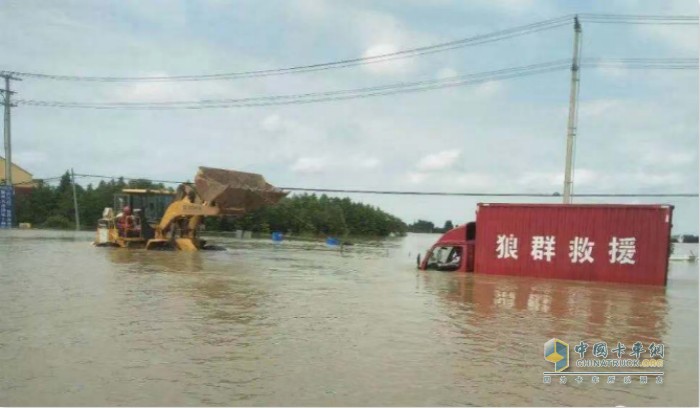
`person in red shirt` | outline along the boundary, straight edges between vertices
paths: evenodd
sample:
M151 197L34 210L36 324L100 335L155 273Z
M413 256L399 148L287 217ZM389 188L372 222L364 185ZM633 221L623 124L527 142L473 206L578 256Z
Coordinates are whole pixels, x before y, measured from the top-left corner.
M116 219L117 227L121 236L126 237L133 236L135 223L134 222L134 218L132 214L130 206L124 206L122 213L119 214Z

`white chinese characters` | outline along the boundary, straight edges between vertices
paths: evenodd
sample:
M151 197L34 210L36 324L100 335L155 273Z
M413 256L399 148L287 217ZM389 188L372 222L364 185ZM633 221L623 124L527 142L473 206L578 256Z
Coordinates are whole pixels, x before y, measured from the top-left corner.
M554 236L533 236L531 243L531 255L533 260L545 260L550 263L552 258L555 254L555 245L556 241Z
M590 241L588 237L576 237L570 241L569 248L570 249L569 254L572 263L582 263L586 262L593 263L592 251L595 244L594 242Z
M636 238L632 237L622 238L613 237L609 244L610 249L608 252L610 256L610 263L629 264L635 264L634 256L636 252Z
M496 250L498 259L508 259L506 258L518 259L518 240L512 233L508 236L504 235L498 235L497 240L497 246Z
M637 237L621 237L613 236L608 243L609 264L636 264L637 244ZM594 263L594 250L597 244L588 236L574 236L569 242L569 250L568 255L571 263L575 264ZM556 235L536 235L531 237L530 258L535 261L550 262L556 257ZM497 234L496 247L496 255L498 259L518 259L518 237L512 234Z

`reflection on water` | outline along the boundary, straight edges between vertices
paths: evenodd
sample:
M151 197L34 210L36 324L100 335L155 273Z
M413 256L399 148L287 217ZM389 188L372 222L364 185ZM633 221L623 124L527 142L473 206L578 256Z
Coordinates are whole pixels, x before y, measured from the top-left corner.
M673 263L668 288L416 271L415 255L434 241L435 236L415 235L402 240L352 245L341 250L314 243L211 239L229 248L220 252L152 252L90 247L91 234L0 230L0 313L0 405L561 405L698 405L698 310L697 265ZM666 344L665 384L542 384L542 372L551 370L542 355L543 343L554 336L569 342L660 342Z
M665 288L640 286L628 291L620 291L619 286L583 282L551 281L539 279L519 278L504 279L492 276L464 274L436 283L429 282L435 276L423 275L426 285L433 287L437 284L444 284L445 298L452 302L461 303L460 307L468 307L479 319L498 320L505 314L510 313L529 319L539 319L537 330L564 333L577 329L589 338L601 338L614 336L619 329L641 333L653 333L662 337L666 330L665 318L668 313L668 308Z

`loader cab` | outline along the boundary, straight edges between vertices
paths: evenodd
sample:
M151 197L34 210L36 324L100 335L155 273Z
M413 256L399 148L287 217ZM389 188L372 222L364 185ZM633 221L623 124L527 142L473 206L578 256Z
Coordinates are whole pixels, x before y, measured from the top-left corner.
M174 193L167 190L137 189L123 189L121 193L114 195L114 208L105 208L103 216L98 222L96 245L115 245L124 247L145 245L146 241L155 237L155 228L170 204L174 199ZM125 214L123 210L128 206L131 214Z
M422 260L418 259L418 268L422 270L432 270L449 271L474 272L474 255L476 232L476 222L471 222L466 224L459 226L445 233L427 252L425 256Z
M122 193L114 195L114 208L118 211L126 206L139 213L138 217L142 223L147 223L153 226L159 222L168 207L172 202L174 198L174 193L167 190L139 189L123 189Z

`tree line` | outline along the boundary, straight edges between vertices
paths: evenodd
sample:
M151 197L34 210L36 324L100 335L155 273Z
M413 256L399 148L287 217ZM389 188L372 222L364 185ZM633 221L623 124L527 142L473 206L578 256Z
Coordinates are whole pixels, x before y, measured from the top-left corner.
M671 237L672 242L685 243L697 243L700 241L699 236L695 235L675 235Z
M210 217L205 219L205 229L211 231L231 231L240 229L264 233L275 231L286 233L318 235L357 236L385 237L391 234L402 236L408 231L407 225L397 217L387 213L376 207L352 201L348 198L332 198L325 195L302 194L284 198L274 205L257 210L236 218L225 217L219 218ZM22 223L27 222L37 227L67 229L74 228L75 222L72 185L70 174L65 173L56 187L39 181L37 187L28 193L16 194L15 207L16 221ZM97 185L89 184L85 188L76 184L76 190L81 226L85 228L95 228L104 208L114 206L114 195L120 193L125 188L154 189L167 189L162 183L156 183L146 180L131 180L127 182L122 178L105 181L100 181Z
M75 219L72 184L70 175L67 171L61 178L57 186L52 186L41 181L37 181L37 186L29 191L15 194L15 212L17 223L31 223L34 227L47 228L70 229L75 227ZM75 184L81 227L88 228L95 228L104 208L114 206L114 195L121 192L123 188L161 189L175 191L171 188L167 188L161 183L156 183L146 180L135 179L127 182L122 178L106 181L102 180L95 186L91 183L85 188L80 185Z
M415 233L443 233L455 228L451 220L447 220L442 228L435 226L432 222L424 220L419 219L413 223L408 226L408 231Z
M238 229L266 233L274 231L297 234L386 237L392 234L402 236L407 233L407 225L399 218L383 211L377 207L352 201L348 198L341 198L329 197L324 194L320 196L313 194L303 194L284 198L274 205L265 207L236 218L205 219L206 230L225 231Z

